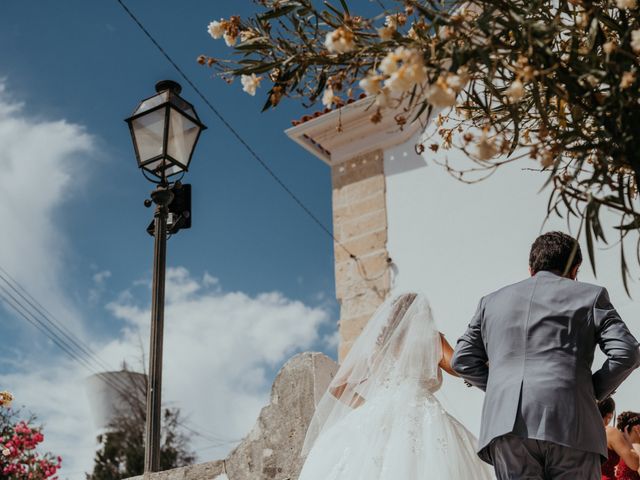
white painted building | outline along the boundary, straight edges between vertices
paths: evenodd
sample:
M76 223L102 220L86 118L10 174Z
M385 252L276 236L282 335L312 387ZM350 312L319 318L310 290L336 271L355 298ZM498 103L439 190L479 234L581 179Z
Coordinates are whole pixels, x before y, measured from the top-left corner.
M360 266L336 245L336 296L341 305L339 358L343 357L375 308L392 291L418 290L427 293L440 329L453 345L464 330L482 296L507 284L521 280L527 275L529 247L541 232L557 229L567 231L566 221L553 217L543 228L549 191L538 193L547 176L525 169L536 165L523 160L502 168L488 180L474 185L462 184L433 162L436 157L443 161L445 155L452 163L468 161L461 151L451 150L435 153L428 148L420 155L415 152L425 127L418 122L407 125L400 132L393 118L397 112L385 112L382 123L371 123L371 100L366 98L286 130L287 135L332 168L334 212L334 236L360 259ZM640 309L624 292L620 275L618 252L614 249L598 254L598 279L594 278L586 258L579 276L581 280L602 284L608 287L613 301L633 332L640 338ZM474 431L478 432L482 392L464 387L460 380L448 378L440 392L446 408ZM640 373L636 373L619 390L617 397L620 409L640 409L640 403L634 394L640 387Z

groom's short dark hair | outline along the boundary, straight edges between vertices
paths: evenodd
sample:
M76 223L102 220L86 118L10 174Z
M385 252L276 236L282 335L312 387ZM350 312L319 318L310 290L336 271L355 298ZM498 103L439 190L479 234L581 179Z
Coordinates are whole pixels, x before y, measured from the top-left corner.
M582 255L580 247L576 239L562 232L556 231L552 231L539 236L532 245L529 258L529 265L533 273L541 271L551 271L565 274L570 271L577 265L582 264Z

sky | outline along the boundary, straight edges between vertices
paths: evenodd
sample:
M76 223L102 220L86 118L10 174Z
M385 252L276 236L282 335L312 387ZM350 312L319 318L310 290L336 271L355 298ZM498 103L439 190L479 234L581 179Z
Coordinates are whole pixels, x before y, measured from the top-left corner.
M167 405L179 407L199 434L191 439L199 461L220 459L251 427L261 407L266 404L274 374L295 352L313 350L335 357L338 308L335 298L332 241L266 173L183 81L115 1L93 2L70 0L63 2L5 2L0 20L0 217L4 222L0 243L0 268L18 281L40 304L99 355L109 369L119 369L123 360L134 367L140 366L141 349L147 349L153 239L145 232L153 213L142 205L153 186L138 172L125 120L141 100L154 94L154 83L165 78L182 82L184 98L192 102L208 129L203 133L185 181L193 185L192 228L172 237L168 243L163 398ZM127 1L132 10L224 116L325 225L331 226L331 184L329 168L288 139L283 132L305 109L294 102L260 114L264 98L243 93L238 83L228 86L195 61L200 54L220 57L229 54L223 42L211 40L205 28L210 21L235 14L250 15L256 8L250 0L173 2L166 0ZM64 456L62 478L79 479L92 467L96 430L83 380L92 372L67 358L56 345L5 306L0 312L0 388L14 392L17 404L38 415L45 426L45 449ZM482 223L466 202L479 197L498 212L506 200L500 189L507 185L516 193L518 172L513 170L468 194L456 196L460 185L438 172L431 185L457 214L456 233ZM529 246L512 232L490 232L477 228L470 246L484 261L491 235L500 237L491 252L507 251L512 259ZM636 315L636 307L622 292L615 255L610 254L598 279L611 284L622 308ZM545 199L527 184L532 200L518 200L538 232ZM459 293L441 288L432 301L439 307L459 304ZM373 9L370 1L351 2L365 14ZM448 283L465 271L446 271ZM455 266L473 271L473 263ZM451 217L442 212L429 218ZM584 266L586 280L594 278ZM438 257L433 250L425 258Z
M153 239L145 232L154 212L143 205L153 187L138 170L125 120L141 100L154 94L155 82L169 78L183 83L183 97L192 102L208 129L202 135L185 181L193 185L192 226L169 239L163 401L181 408L192 427L204 436L193 436L192 446L201 461L220 458L253 424L260 408L266 404L274 373L297 351L317 350L335 357L338 310L334 291L332 240L320 230L241 146L136 27L117 2L5 2L0 20L0 167L0 212L5 223L0 240L0 267L22 285L47 310L91 348L110 369L119 369L122 361L139 368L142 347L147 351ZM250 15L255 8L252 2L213 2L129 1L132 10L224 116L325 225L331 226L330 170L288 139L283 132L304 110L294 103L260 115L263 99L243 93L239 83L229 86L195 61L199 54L218 56L229 54L223 42L214 42L207 33L208 22L233 14ZM92 466L96 433L83 381L91 372L70 359L46 337L6 307L0 310L0 389L12 390L19 405L36 414L46 427L44 449L63 456L63 478L80 479Z

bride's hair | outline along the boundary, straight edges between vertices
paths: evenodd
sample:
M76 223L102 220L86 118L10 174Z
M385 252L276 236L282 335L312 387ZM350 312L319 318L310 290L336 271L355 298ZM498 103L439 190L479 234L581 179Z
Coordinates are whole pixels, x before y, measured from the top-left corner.
M389 316L388 323L383 328L376 340L376 345L379 347L384 347L389 341L394 332L407 311L415 299L417 295L416 293L406 293L408 294L403 294L394 299L392 306L392 310Z
M633 426L640 425L640 414L636 412L629 411L625 411L618 415L617 422L617 427L620 431L624 432L628 432Z

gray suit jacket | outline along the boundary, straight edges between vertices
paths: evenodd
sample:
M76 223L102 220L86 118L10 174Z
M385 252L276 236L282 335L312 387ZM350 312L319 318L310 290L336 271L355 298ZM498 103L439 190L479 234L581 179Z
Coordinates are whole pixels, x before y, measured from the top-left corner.
M494 438L510 433L526 438L548 441L579 450L598 453L607 458L606 436L596 402L609 396L640 363L639 345L610 302L606 288L570 280L542 270L533 277L506 287L483 298L466 332L458 341L452 360L452 367L464 380L486 391L479 442L479 456L491 464L488 446ZM596 345L608 358L594 374L591 369Z

